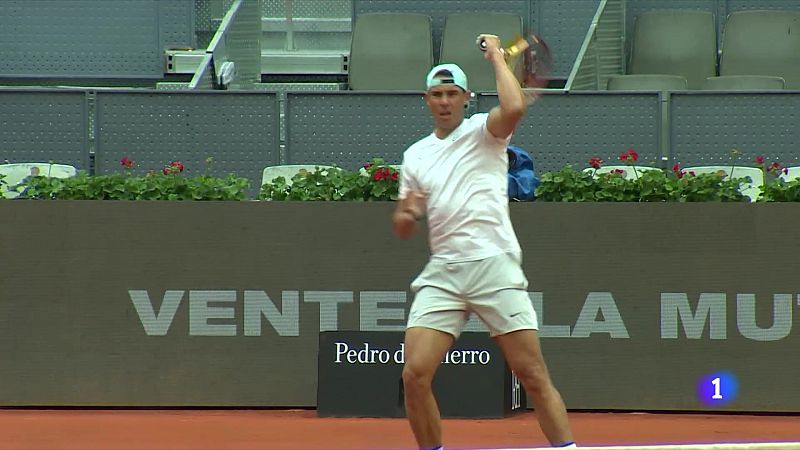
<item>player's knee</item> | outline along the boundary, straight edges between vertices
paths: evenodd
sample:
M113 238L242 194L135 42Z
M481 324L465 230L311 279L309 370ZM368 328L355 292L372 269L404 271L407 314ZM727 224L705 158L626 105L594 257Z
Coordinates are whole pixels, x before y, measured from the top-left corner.
M433 374L427 372L419 368L412 365L406 365L403 370L402 375L405 390L408 392L423 392L431 389Z
M551 382L545 366L530 365L516 370L516 374L525 388L526 392L531 396L536 397L543 394L551 388Z

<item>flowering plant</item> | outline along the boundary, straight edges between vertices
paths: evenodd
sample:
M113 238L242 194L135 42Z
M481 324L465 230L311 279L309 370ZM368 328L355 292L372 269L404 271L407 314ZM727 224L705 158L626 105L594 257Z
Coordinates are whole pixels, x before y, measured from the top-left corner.
M761 187L762 194L759 200L766 202L796 202L800 201L800 179L797 178L790 181L786 181L780 176L788 174L788 169L778 162L773 162L767 165L764 156L759 155L755 159L756 165L760 167L764 173L764 183Z
M209 175L213 159L209 157L206 161L207 166L205 175L190 177L182 176L185 166L179 161L173 161L158 172L152 170L143 176L135 176L131 173L136 163L125 156L119 161L124 173L96 176L90 176L84 172L72 178L52 178L41 176L29 177L20 184L21 198L39 199L88 200L245 200L246 190L249 186L249 180L233 175L223 178L215 177Z
M372 163L367 164L357 171L349 171L338 167L330 168L317 168L313 171L302 170L292 177L289 183L284 177L278 177L262 186L259 198L263 200L278 201L386 201L397 199L399 183L399 171L394 167L385 164L382 159L375 159Z
M588 164L593 170L577 171L569 165L556 172L544 173L541 178L541 183L535 192L537 201L586 202L600 201L621 202L650 202L745 201L749 200L740 191L741 179L729 179L719 173L705 174L687 173L676 164L671 172L664 170L647 170L637 169L638 153L631 149L619 156L619 160L632 167L633 177L627 178L625 170L617 169L604 173L597 173L603 167L603 161L596 157L589 159Z

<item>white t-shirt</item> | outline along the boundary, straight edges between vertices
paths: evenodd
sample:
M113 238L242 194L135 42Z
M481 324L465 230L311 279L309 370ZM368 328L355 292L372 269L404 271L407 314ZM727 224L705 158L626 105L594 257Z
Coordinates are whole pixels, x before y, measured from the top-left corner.
M429 243L433 259L456 262L478 260L508 252L517 253L521 251L509 215L509 200L507 196L507 183L508 159L506 149L511 138L501 139L493 136L486 127L488 114L482 113L464 119L460 126L444 139L440 139L433 133L410 146L404 153L399 190L399 198L404 200L411 191L421 192L426 198Z

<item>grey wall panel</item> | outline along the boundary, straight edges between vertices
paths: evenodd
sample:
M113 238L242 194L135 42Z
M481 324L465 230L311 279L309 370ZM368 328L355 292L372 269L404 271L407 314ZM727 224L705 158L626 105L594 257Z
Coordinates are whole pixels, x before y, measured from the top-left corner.
M353 5L353 0L294 0L290 2L283 0L262 0L262 14L266 17L286 17L287 13L286 8L286 2L291 4L291 15L296 18L300 17L309 18L348 18L352 15Z
M334 164L349 169L356 169L376 158L382 158L389 163L400 163L407 147L432 131L432 120L421 93L289 93L286 100L287 136L287 164Z
M88 169L87 135L88 131L86 94L81 91L33 90L0 90L0 163L11 162L50 162L72 165L81 170Z
M191 0L36 0L8 0L0 2L0 76L21 77L160 78L164 73L163 46L187 46L192 44L194 36Z
M446 16L451 13L460 12L479 12L486 11L512 13L520 16L523 20L525 30L529 30L528 18L530 17L530 0L493 0L489 2L482 0L354 0L354 11L356 16L363 13L386 12L395 12L418 13L430 15L433 19L434 59L438 61L442 36L444 28ZM481 31L476 30L476 37Z
M673 159L683 165L714 164L726 164L731 162L730 152L734 147L744 152L740 164L754 165L754 156L764 155L770 163L776 160L787 166L800 166L800 127L800 93L770 93L748 94L742 93L720 94L697 94L681 93L672 95L671 124L671 139Z
M724 2L726 7L727 13L743 10L791 10L793 11L800 10L800 1L796 0L719 0Z
M534 156L537 173L559 170L569 163L578 170L588 167L588 159L599 156L608 165L621 163L618 159L620 154L631 148L638 152L640 165L658 166L660 161L659 140L660 107L658 93L619 94L605 93L546 94L530 107L526 117L512 139L512 144L523 147ZM493 95L481 95L477 107L482 111L487 111L497 104L497 97Z
M319 330L402 331L413 299L408 285L430 256L424 232L400 243L389 228L394 202L224 202L0 201L4 239L0 239L0 261L13 261L13 270L0 271L0 377L0 403L4 406L203 406L306 407L316 405ZM800 250L800 209L794 204L688 203L567 203L535 202L511 204L511 217L524 253L523 264L540 320L542 345L551 372L569 408L643 410L800 412L797 307L793 305L800 287L794 255ZM704 376L722 370L733 372L742 387L733 403L706 406L697 398L697 385Z
M532 0L531 17L532 28L545 39L551 49L554 64L552 76L564 79L568 77L576 59L587 32L600 4L600 0Z
M145 173L150 170L159 170L174 160L180 160L186 167L186 174L190 176L205 174L207 157L214 157L212 174L222 176L232 173L251 179L251 194L257 193L260 184L262 171L265 166L277 164L279 156L277 99L275 94L265 93L200 92L176 93L160 91L151 93L141 92L100 92L97 96L97 141L96 170L99 175L121 171L119 160L126 155L136 162L136 173Z
M206 49L216 30L213 20L216 19L221 20L225 13L222 0L194 0L195 6L195 16L197 43L197 48Z
M163 49L173 47L196 47L195 24L195 6L193 0L161 0L157 2L159 10L158 22L159 34L159 49Z

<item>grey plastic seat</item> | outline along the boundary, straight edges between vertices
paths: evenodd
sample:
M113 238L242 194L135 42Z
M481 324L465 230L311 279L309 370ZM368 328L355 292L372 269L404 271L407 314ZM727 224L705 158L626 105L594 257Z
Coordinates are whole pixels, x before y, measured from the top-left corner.
M628 74L655 74L680 75L687 79L688 89L700 89L706 78L717 75L717 39L714 15L708 11L677 10L643 12L636 18L631 46L631 53Z
M786 173L783 173L779 175L780 178L787 182L798 179L800 179L800 167L790 167L786 169Z
M430 16L419 14L393 13L369 13L356 16L352 36L349 70L349 85L352 90L425 90L425 76L433 65L433 50L431 20Z
M496 84L494 72L476 45L476 37L481 34L496 34L504 45L510 44L512 39L523 34L523 25L522 18L518 15L506 13L497 13L481 12L479 13L452 13L447 16L442 39L440 57L440 63L455 63L463 69L467 76L470 90L474 92L491 92L496 91ZM516 71L517 78L521 79L523 66L521 60Z
M781 77L753 75L729 75L727 76L711 77L706 79L702 88L705 90L722 90L726 91L745 90L783 90L785 87L785 80Z
M703 166L688 167L684 168L686 173L693 172L697 174L722 173L727 177L740 178L744 179L749 177L751 181L745 181L740 184L740 190L744 196L748 197L751 201L755 202L761 194L761 187L764 183L764 173L760 167L755 167L719 165Z
M720 65L720 75L765 75L785 78L785 89L800 89L800 11L776 11L740 11L730 14L726 22L722 42Z
M77 175L77 170L74 166L63 164L58 164L39 162L28 162L24 163L18 163L0 164L0 174L4 175L0 184L0 198L6 198L10 199L19 197L19 193L14 190L8 190L16 187L28 177L37 175L55 178L69 178Z
M299 165L286 165L268 166L263 169L261 185L272 183L276 178L281 177L285 178L286 185L290 186L293 183L292 178L302 171L313 173L317 170L342 170L334 166L326 165L297 164Z
M660 91L686 90L688 85L686 77L678 75L656 75L646 74L644 75L621 75L613 76L608 79L607 86L607 90L637 90Z

